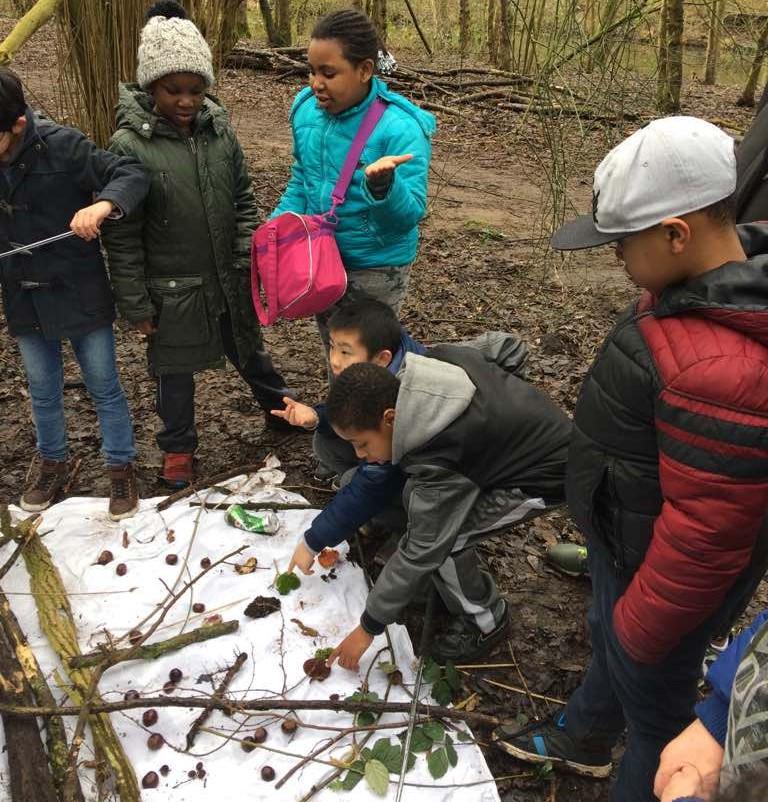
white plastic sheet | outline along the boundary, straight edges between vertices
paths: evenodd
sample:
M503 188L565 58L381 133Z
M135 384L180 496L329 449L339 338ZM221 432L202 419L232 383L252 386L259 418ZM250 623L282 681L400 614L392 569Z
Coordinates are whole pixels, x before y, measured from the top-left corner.
M173 608L152 640L163 640L201 625L205 617L215 613L240 623L238 632L189 647L154 661L132 661L109 669L99 686L104 700L119 700L131 688L146 696L159 696L172 668L181 668L184 676L175 695L207 695L221 680L225 668L243 651L249 657L231 686L231 697L245 699L286 696L291 699L327 699L330 694L351 695L359 686L376 652L387 644L383 635L377 638L355 674L335 666L325 682L310 682L304 676L302 665L319 647L334 646L357 624L367 592L362 571L343 557L336 567L337 579L324 581L321 568L312 577L301 577L301 588L281 598L282 611L254 621L242 613L255 596L279 596L272 587L276 565L284 571L296 541L318 510L280 511L281 529L274 537L256 536L227 526L223 511L207 511L181 500L161 515L154 510L158 499L143 501L138 515L118 524L107 520L105 499L71 498L46 511L41 529L70 596L83 652L92 651L98 643L123 636L167 601L168 588L177 590L200 572L200 559L208 556L213 562L242 545L247 547L232 563L256 557L259 568L250 575L239 575L231 564L217 567L193 586ZM142 799L172 802L298 800L333 768L309 762L279 790L261 779L261 768L267 764L275 769L277 780L333 732L301 727L292 737L283 733L274 715L254 715L247 721L215 711L205 726L241 738L263 725L269 732L266 746L295 756L258 749L246 754L237 743L206 732L199 734L191 753L184 752L186 734L200 709L158 708L159 720L149 731L141 725L141 709L112 714L113 723L139 779L166 764L171 770L156 790L144 790ZM430 777L423 754L408 776L403 800L496 802L499 798L479 747L457 742L459 764L438 781ZM1 583L57 697L64 704L65 693L56 687L53 671L64 672L40 629L24 563L20 559ZM273 485L284 477L274 464L260 477L241 477L226 484L245 493L228 499L303 501L301 497ZM407 630L395 624L388 629L405 684L413 683L414 654ZM352 714L327 711L301 711L298 715L306 725L351 726ZM314 797L318 802L378 799L362 781L351 793L324 790ZM0 730L0 802L10 800L3 735ZM81 778L88 802L96 799L92 771L81 766ZM386 675L375 666L370 675L370 689L384 696ZM320 758L343 758L351 749L348 737ZM377 733L371 741L404 730L405 716L384 715L380 722L403 722L403 727ZM145 745L150 731L162 733L167 744L157 752ZM108 548L115 560L106 566L94 564L99 553ZM202 760L207 775L201 780L187 775ZM409 701L403 688L392 688L390 701ZM221 501L223 494L206 490L196 500ZM293 618L321 633L315 638L305 636ZM81 753L82 762L94 759L90 742ZM191 609L195 601L205 603L206 611L196 616ZM169 566L164 558L170 553L178 555L178 564ZM114 571L120 562L128 567L122 578ZM10 544L0 554L0 561L10 556ZM387 796L394 800L394 783ZM377 660L392 660L386 653Z

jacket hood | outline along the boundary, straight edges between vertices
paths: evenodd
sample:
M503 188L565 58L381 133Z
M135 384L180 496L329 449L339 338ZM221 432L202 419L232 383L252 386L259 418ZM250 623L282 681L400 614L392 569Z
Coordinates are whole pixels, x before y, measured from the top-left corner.
M430 139L436 130L436 120L434 116L397 93L391 91L386 83L376 76L372 80L372 88L367 97L358 105L341 113L341 115L352 114L370 105L376 95L386 102L397 107L416 120L426 137ZM309 101L314 101L314 95L310 87L305 87L295 98L291 111L291 120L302 103Z
M470 405L477 389L465 371L458 366L414 353L408 353L398 375L400 381L393 436L393 463L397 463L406 455L424 445L458 419Z
M149 140L153 135L180 136L175 128L153 111L153 101L151 95L134 83L122 83L119 87L119 93L116 111L116 124L118 129L127 128ZM228 126L228 117L225 109L213 95L207 95L196 122L198 129L210 124L217 135L221 136Z
M394 375L397 375L401 368L405 358L408 353L415 353L421 355L426 354L426 348L403 329L401 334L400 345L397 351L394 355L387 369Z
M667 288L660 297L653 310L657 318L692 312L711 319L722 325L738 331L768 347L768 224L750 224L737 227L748 258L745 262L729 262L693 280Z

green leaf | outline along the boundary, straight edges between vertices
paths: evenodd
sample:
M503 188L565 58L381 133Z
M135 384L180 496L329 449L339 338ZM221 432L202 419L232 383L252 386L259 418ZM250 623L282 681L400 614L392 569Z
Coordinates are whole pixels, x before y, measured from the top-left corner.
M441 742L445 735L445 728L440 722L434 721L429 721L423 725L424 734L433 742Z
M391 744L389 738L380 738L375 742L372 752L372 757L386 764L390 754L394 749L399 751L399 747Z
M364 775L365 767L365 763L360 760L356 760L350 767L347 773L341 783L343 790L350 791L358 784Z
M329 658L333 651L333 647L326 647L317 649L314 656L316 660L325 661Z
M397 665L392 662L380 662L377 667L384 673L388 675L392 673L397 670Z
M363 748L361 751L361 759L364 761L368 761L374 757L372 750L368 748Z
M425 663L422 674L423 683L431 684L441 678L442 671L441 667L431 658L428 658Z
M432 745L432 741L424 732L423 727L415 727L413 731L410 746L411 750L416 753L425 752L429 750ZM405 743L406 734L405 733L400 737Z
M376 715L371 712L366 711L357 714L355 722L357 726L361 727L365 727L372 726L376 721Z
M449 767L449 760L445 747L439 747L431 752L427 758L427 765L430 773L433 779L440 779L445 775Z
M329 783L327 787L333 791L340 791L345 790L342 782L339 778Z
M464 743L469 742L473 740L472 736L468 732L462 731L457 731L457 738L460 742Z
M389 788L389 772L386 766L380 760L372 759L365 764L365 779L370 789L376 794L380 796L386 796Z
M280 595L286 595L292 591L298 589L301 584L299 577L292 572L279 574L275 581L275 587Z
M449 705L453 698L453 691L448 683L445 679L441 679L434 683L431 690L431 696L439 705L444 706Z
M449 763L453 767L457 766L458 760L458 756L454 747L452 740L449 735L446 734L445 747Z
M460 690L461 686L461 678L458 672L452 663L446 663L445 672L445 678L454 693Z
M399 774L402 767L402 746L393 746L387 760L383 761L391 773ZM412 769L416 761L416 755L411 751L409 754L406 768L406 772Z

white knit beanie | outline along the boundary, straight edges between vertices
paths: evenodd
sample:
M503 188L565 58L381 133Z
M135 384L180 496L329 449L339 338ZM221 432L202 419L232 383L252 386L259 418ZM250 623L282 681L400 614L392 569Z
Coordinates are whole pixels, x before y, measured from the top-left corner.
M193 73L202 76L209 87L214 83L211 49L192 20L174 17L152 16L142 30L138 53L137 80L142 89L146 89L158 79L172 73Z

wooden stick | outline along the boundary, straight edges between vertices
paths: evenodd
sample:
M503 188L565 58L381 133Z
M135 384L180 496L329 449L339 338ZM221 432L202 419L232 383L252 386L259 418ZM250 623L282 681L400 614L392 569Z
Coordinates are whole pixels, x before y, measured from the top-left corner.
M310 710L328 710L358 713L363 712L408 714L411 710L411 702L354 702L350 701L265 699L237 701L223 699L219 700L203 697L172 697L162 696L106 702L96 702L88 708L92 714L111 713L139 708L168 707L204 708L209 705L213 708L233 714L237 713ZM452 720L466 721L480 726L495 727L507 720L487 713L461 711L451 708L423 703L419 703L416 710L419 715ZM81 708L76 705L56 707L0 705L0 713L11 712L17 715L46 717L55 716L78 716ZM560 704L565 702L547 697L541 697ZM503 686L508 689L523 693L520 689Z
M201 480L190 485L170 495L156 505L156 511L161 512L167 509L177 501L187 497L196 493L200 490L235 477L241 474L256 473L264 467L264 462L252 464L246 464Z
M240 653L233 664L227 671L222 681L215 691L211 701L220 700L224 698L234 677L247 660L247 653ZM210 704L201 713L192 725L186 736L186 751L190 750L194 744L197 735L201 728L206 723L212 712L213 708Z
M312 509L311 505L284 502L262 502L258 503L252 502L237 503L237 505L248 511L269 510L275 511L292 510L307 510ZM223 510L227 507L231 506L233 502L229 501L225 502L210 502L192 501L188 503L190 507L201 507L208 510Z
M153 660L172 652L183 648L192 643L199 643L237 631L239 627L239 621L229 621L200 627L165 640L150 644L145 644L137 648L132 647L112 650L106 649L97 650L88 654L71 657L68 661L70 668L81 668L94 666L99 664L109 657L111 661L142 660Z

